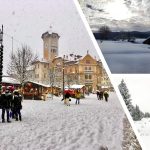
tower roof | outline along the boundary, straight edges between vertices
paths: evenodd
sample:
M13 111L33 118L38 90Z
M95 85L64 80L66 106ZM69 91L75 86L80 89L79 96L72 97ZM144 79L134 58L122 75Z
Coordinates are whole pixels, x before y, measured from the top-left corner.
M43 33L41 37L43 39L44 38L56 36L59 38L60 37L57 33L51 32L51 34L48 30L47 32Z

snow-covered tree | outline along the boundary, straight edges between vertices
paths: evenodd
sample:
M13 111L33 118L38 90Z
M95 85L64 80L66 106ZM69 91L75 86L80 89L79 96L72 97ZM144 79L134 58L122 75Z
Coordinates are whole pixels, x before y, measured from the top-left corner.
M37 56L36 55L34 56L33 52L31 50L28 46L22 46L22 48L18 48L15 52L14 54L13 52L10 56L11 59L9 64L8 67L7 73L8 75L13 77L17 79L22 84L27 80L28 76L28 72L27 68L36 60L37 60Z
M129 91L127 87L125 82L123 81L125 80L122 80L118 87L119 87L119 89L124 101L125 101L125 103L131 115L132 115L134 107L134 105L133 107L131 100L132 102L131 98L131 94L130 96Z
M119 87L120 92L122 96L129 111L134 121L136 121L140 120L144 117L144 113L140 110L138 105L135 106L135 108L132 104L131 94L130 96L129 91L127 87L125 82L123 81L125 80L122 80L118 87Z
M134 109L133 108L132 117L134 121L138 121L141 120L144 116L144 114L140 109L138 105L136 105Z
M149 112L145 112L144 117L146 118L150 118L150 113Z

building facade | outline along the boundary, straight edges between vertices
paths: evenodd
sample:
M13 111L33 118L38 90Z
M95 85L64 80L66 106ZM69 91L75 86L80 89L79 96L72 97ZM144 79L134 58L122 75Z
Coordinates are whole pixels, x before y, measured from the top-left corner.
M69 87L74 84L80 84L85 85L87 91L91 92L101 88L102 86L106 85L110 85L110 81L104 69L100 60L97 60L90 55L88 51L87 50L87 54L84 57L79 55L69 54L71 55L64 55L63 57L59 57L58 54L58 47L59 35L56 33L52 33L46 32L42 34L43 44L43 55L44 59L43 60L34 62L33 66L34 70L32 70L32 81L35 81L40 83L47 84L63 88L63 82L65 87Z

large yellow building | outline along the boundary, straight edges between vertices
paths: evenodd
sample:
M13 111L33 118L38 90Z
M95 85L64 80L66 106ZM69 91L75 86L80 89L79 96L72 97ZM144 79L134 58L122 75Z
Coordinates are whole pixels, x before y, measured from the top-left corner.
M100 87L102 79L102 65L100 61L98 61L90 56L91 55L87 53L84 57L76 58L76 55L71 61L69 57L56 57L53 61L53 73L55 78L54 83L59 86L62 87L63 79L63 72L62 68L64 68L64 85L68 87L74 84L80 84L85 85L87 90L91 92L94 90L98 89Z
M43 60L34 62L32 72L30 78L30 80L45 84L53 84L53 86L63 87L63 74L64 76L64 85L68 87L74 84L80 84L85 85L86 89L91 92L101 88L102 87L107 86L107 87L111 86L109 79L104 69L100 60L97 60L90 55L88 51L87 50L87 54L84 57L79 55L70 54L68 55L64 55L63 57L59 57L58 54L58 44L59 38L60 36L56 33L52 33L46 32L42 34L43 44ZM64 69L64 75L63 72L63 67Z

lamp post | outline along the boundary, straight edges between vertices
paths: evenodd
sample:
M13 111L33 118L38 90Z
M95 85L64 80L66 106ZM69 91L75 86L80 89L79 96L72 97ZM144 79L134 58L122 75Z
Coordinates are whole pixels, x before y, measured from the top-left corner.
M65 96L64 93L64 55L62 61L62 65L63 69L62 67L63 71L63 101Z
M2 24L2 29L0 29L0 91L1 93L2 83L2 78L3 70L2 72L3 68L3 26Z

